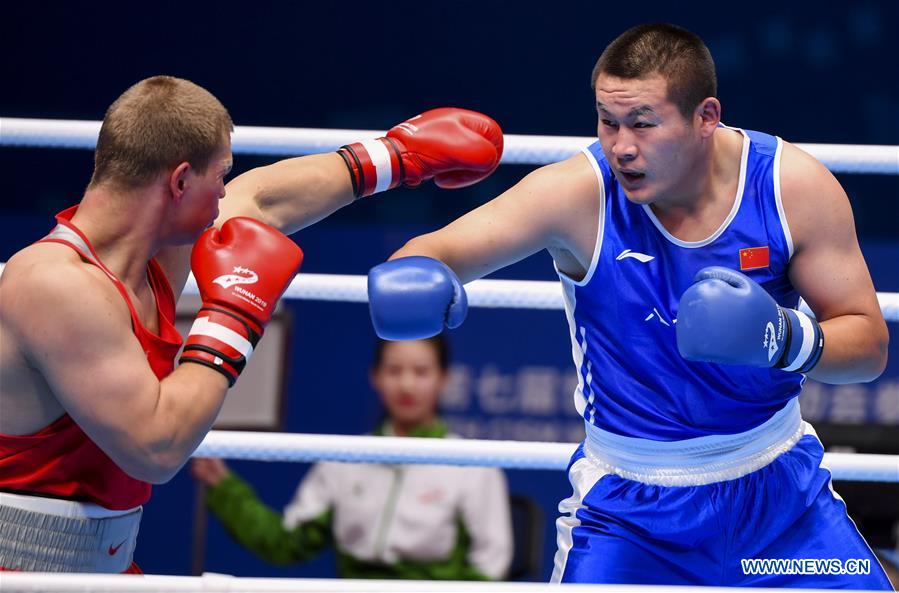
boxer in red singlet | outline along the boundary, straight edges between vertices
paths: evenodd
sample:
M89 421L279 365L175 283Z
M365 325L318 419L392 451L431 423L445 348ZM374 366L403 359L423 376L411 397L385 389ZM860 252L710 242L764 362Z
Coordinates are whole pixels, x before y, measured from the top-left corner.
M87 572L138 572L132 562L142 505L150 498L150 484L166 482L179 470L209 430L228 390L252 354L273 308L302 261L300 249L284 235L315 222L355 199L402 184L413 186L432 178L443 187L462 187L484 178L497 166L502 149L502 132L489 117L463 110L438 108L390 130L385 138L348 145L333 153L289 159L249 171L224 185L231 166L231 119L217 98L191 82L169 77L152 77L128 89L107 111L96 147L94 174L79 205L60 213L50 235L12 256L0 278L0 501L0 568L11 570ZM192 268L203 302L176 369L174 360L182 342L174 327L174 305Z

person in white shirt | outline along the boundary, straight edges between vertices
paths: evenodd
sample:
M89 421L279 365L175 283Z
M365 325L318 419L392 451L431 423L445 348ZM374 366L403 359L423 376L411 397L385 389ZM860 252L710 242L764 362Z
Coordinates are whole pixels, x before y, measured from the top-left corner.
M508 493L503 471L493 468L422 465L395 465L322 462L314 465L300 484L294 497L281 514L260 502L251 486L236 475L219 459L195 459L191 468L194 476L209 487L206 504L235 540L268 562L281 565L308 559L330 544L336 547L339 576L349 578L388 578L474 580L502 580L510 566L513 546ZM453 438L438 415L438 398L447 378L448 348L441 335L431 339L403 342L378 342L369 379L387 411L385 420L373 433L378 435Z

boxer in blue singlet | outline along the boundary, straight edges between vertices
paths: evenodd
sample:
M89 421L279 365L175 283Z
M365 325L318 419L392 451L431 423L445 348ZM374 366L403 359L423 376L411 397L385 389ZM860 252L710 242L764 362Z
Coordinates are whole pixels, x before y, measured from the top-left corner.
M848 199L836 179L814 158L775 136L721 125L713 59L701 39L677 26L641 25L622 34L606 48L593 71L599 141L568 160L538 169L501 196L436 232L415 238L369 275L369 294L375 331L387 339L421 338L462 323L467 303L463 284L545 248L552 254L563 288L579 382L574 401L585 421L587 437L568 467L574 495L561 503L554 581L873 589L890 589L886 576L830 486L830 472L821 465L823 449L811 426L802 421L797 398L806 375L831 384L874 380L885 368L888 334L855 233ZM815 315L798 311L801 295Z

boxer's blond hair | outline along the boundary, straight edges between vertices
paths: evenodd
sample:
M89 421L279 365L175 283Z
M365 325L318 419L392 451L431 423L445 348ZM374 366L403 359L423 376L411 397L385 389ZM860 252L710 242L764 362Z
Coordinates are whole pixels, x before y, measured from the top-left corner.
M108 108L101 127L95 151L95 166L90 185L110 184L126 188L139 188L150 184L159 174L185 161L200 172L205 171L215 153L222 148L227 136L233 129L233 123L225 107L207 90L189 81L169 76L156 76L140 81L127 90Z

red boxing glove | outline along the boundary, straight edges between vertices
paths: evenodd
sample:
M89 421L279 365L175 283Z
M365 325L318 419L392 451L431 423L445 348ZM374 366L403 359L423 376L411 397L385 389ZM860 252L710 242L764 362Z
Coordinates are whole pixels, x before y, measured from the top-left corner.
M409 187L414 187L431 178L441 188L459 188L473 184L485 178L497 168L503 149L503 135L499 125L491 118L477 112L455 108L438 108L414 117L390 129L385 137L346 145L338 151L349 169L356 198L393 188L402 183Z
M302 250L290 239L275 229L254 219L240 217L227 220L219 230L213 227L204 232L193 247L191 265L203 303L188 336L180 361L201 364L223 373L232 386L248 361L279 299L299 269L303 258Z

